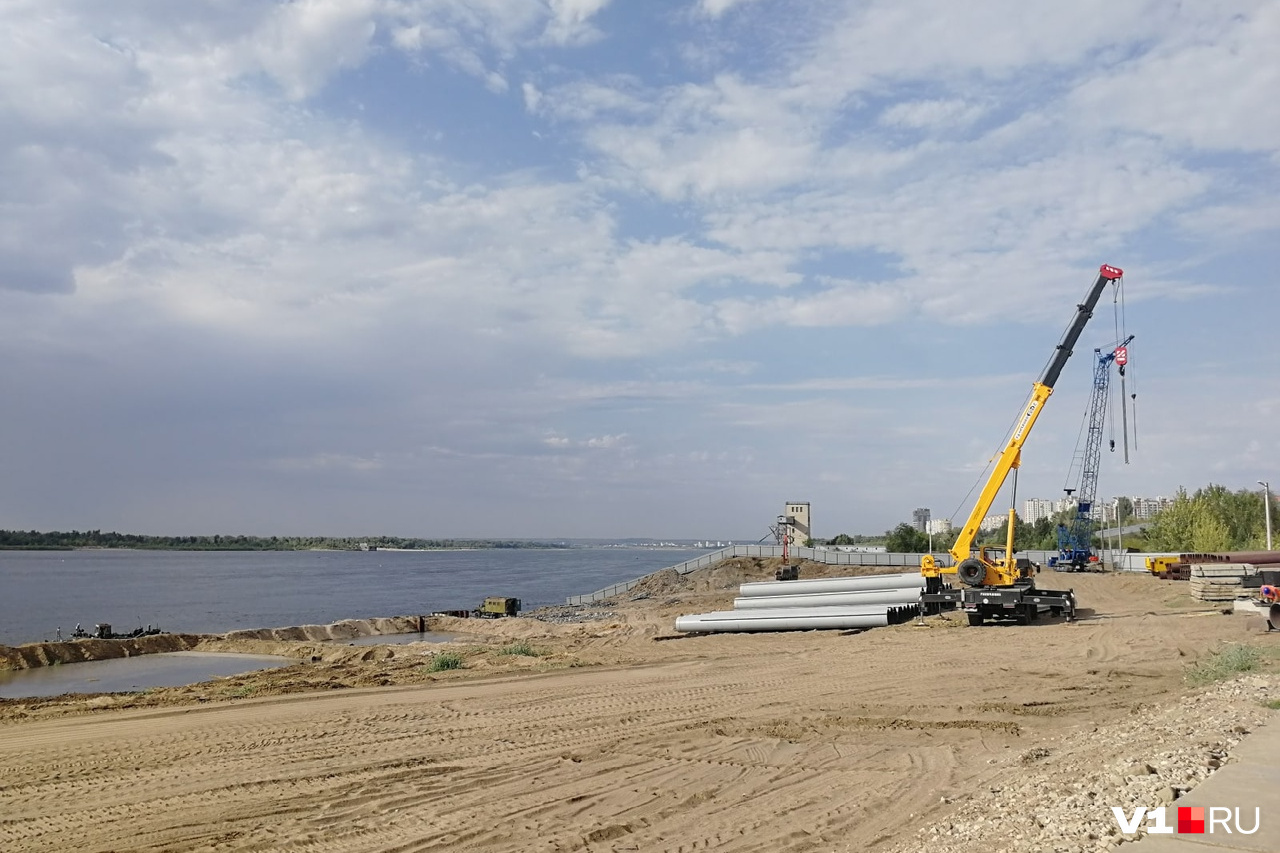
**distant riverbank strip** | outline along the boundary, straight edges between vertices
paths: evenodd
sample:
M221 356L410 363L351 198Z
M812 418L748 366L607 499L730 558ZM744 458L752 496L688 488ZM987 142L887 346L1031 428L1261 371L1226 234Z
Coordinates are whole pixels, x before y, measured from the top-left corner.
M33 550L124 549L212 551L296 551L319 550L360 551L392 550L400 551L503 549L535 548L540 549L569 548L568 544L530 540L442 539L407 538L385 536L369 537L267 537L236 535L190 536L155 536L98 531L45 532L0 530L0 550Z

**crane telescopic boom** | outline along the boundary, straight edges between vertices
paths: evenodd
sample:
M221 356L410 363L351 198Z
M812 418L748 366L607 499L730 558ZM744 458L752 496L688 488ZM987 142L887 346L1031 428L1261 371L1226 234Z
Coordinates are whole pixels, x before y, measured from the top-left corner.
M949 552L954 562L952 567L939 566L931 554L921 558L921 572L932 581L926 585L925 601L941 589L940 574L953 572L968 586L982 589L966 590L963 597L952 595L950 589L935 601L960 599L973 622L979 623L987 616L997 616L999 608L1013 608L1030 619L1034 607L1044 604L1059 612L1074 613L1074 597L1069 593L1043 592L1050 596L1065 595L1070 601L1046 601L1044 595L1034 595L1033 568L1025 561L1019 562L1013 557L1012 536L1015 514L1010 511L1010 541L999 558L988 558L986 547L973 556L973 547L981 522L987 515L1010 472L1020 466L1021 450L1106 287L1123 277L1122 269L1104 264L1084 300L1076 306L1076 311L1038 381L1034 382L1031 394L983 489ZM1017 586L1016 594L1006 595L1000 590Z

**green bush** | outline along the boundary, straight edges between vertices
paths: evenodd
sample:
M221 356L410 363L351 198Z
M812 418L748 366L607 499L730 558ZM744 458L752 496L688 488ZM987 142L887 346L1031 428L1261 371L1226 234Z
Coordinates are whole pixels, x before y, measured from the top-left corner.
M445 652L435 656L428 667L428 672L437 672L447 670L459 669L463 667L463 656L455 652Z
M1194 685L1202 685L1226 679L1240 673L1252 671L1260 667L1261 657L1257 649L1249 646L1235 645L1215 653L1206 660L1196 665L1187 673L1187 681Z
M542 653L529 644L527 641L519 641L501 648L497 654L504 655L539 657Z

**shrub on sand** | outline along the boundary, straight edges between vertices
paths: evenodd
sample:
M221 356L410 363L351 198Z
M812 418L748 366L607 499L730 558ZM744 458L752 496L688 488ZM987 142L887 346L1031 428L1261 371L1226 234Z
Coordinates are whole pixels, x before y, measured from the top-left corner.
M463 667L463 656L456 652L444 652L435 656L427 668L429 672L437 672L447 670L459 669Z
M1233 645L1213 654L1208 658L1191 669L1187 675L1187 681L1193 685L1203 685L1230 678L1238 674L1255 670L1260 667L1261 657L1257 649L1249 646Z
M541 652L533 647L526 641L518 641L501 648L498 652L499 655L507 655L537 657L541 656Z

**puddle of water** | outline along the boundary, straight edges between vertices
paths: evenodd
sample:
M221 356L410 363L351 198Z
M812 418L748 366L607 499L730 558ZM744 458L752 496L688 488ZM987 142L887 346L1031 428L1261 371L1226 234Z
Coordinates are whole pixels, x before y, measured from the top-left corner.
M7 699L56 696L66 693L103 693L134 692L150 688L178 686L197 683L215 678L280 667L295 663L293 659L278 656L199 652L172 652L106 660L68 664L15 671L0 671L0 698Z
M449 642L457 638L457 635L451 634L431 632L417 633L393 634L364 636L345 640L335 640L331 642L349 645L360 646L383 645L397 645L418 642L440 643Z

